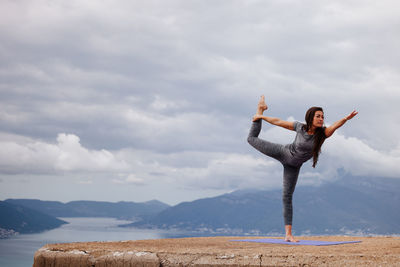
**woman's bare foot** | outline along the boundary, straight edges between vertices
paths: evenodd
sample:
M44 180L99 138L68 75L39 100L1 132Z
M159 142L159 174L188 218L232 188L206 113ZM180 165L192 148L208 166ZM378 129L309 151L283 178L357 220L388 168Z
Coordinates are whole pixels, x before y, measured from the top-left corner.
M291 235L286 235L285 240L287 242L300 242L296 239Z
M264 95L262 95L259 101L257 109L257 113L255 114L260 115L264 114L263 113L268 107L265 102L265 98Z

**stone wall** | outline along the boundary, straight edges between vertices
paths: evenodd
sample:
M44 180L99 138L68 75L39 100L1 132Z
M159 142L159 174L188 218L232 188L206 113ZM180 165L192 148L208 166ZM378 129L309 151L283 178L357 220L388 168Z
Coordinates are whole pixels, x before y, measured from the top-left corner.
M400 237L364 237L324 236L322 237L300 237L300 239L334 241L348 241L361 240L361 243L327 246L302 246L239 242L229 242L240 237L215 237L147 240L136 241L104 242L71 243L47 245L35 252L34 267L59 267L63 266L86 267L125 266L215 266L400 266Z

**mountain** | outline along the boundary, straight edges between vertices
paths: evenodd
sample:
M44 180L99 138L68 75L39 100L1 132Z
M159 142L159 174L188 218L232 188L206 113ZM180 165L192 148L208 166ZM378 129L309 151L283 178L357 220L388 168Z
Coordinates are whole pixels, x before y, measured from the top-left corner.
M297 186L294 196L294 226L295 234L400 234L400 198L398 193L400 189L400 179L370 178L344 176L342 179L316 187L312 186ZM149 218L127 225L137 227L167 229L176 229L194 232L200 234L271 234L282 233L283 227L281 190L262 191L258 190L239 191L211 198L200 199L190 202L185 202L169 208Z
M64 221L51 216L26 207L9 203L4 201L0 201L0 237L4 238L17 232L22 233L34 233L52 229L68 223Z
M66 203L55 201L45 201L33 199L7 199L5 202L22 206L56 217L111 217L121 219L130 219L146 217L160 212L170 206L157 200L140 203L130 202L120 202L114 203L110 202L88 201L74 201Z

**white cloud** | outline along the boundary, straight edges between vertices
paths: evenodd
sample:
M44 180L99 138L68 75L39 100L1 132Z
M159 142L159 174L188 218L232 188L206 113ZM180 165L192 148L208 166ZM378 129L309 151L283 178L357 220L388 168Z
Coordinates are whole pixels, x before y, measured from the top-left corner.
M339 133L335 133L332 137L328 139L324 145L324 151L330 159L329 164L332 164L336 169L343 168L348 172L354 175L376 176L380 176L398 178L400 177L400 159L399 152L400 142L392 151L381 151L371 148L366 142L353 137L346 137Z
M154 151L126 149L112 152L105 150L90 150L82 146L78 136L71 134L59 134L55 145L25 138L15 138L11 136L3 135L7 141L0 142L3 149L0 153L1 170L3 174L9 173L54 174L66 172L86 172L109 173L110 179L113 183L142 185L164 181L185 188L221 189L230 190L245 188L258 188L277 187L281 186L282 168L280 163L261 154L249 147L253 154L189 151L170 153L158 153ZM376 151L364 142L354 137L346 138L341 133L336 133L325 142L318 167L314 170L305 170L300 174L305 183L317 184L327 180L335 178L336 170L342 168L354 175L370 175L390 177L399 177L400 152L400 145L391 151L387 152ZM272 127L263 132L261 137L279 143L285 143L291 132L276 127ZM85 179L82 183L93 182ZM130 173L133 169L136 174Z
M80 141L78 136L71 134L59 134L57 138L58 143L57 147L59 151L57 159L55 163L55 167L57 170L70 171L75 171L79 170L88 171L113 171L127 169L128 165L123 161L116 159L114 155L110 152L104 149L99 151L93 150L89 150L81 146Z
M104 150L92 150L82 147L79 137L75 135L62 133L58 135L56 144L45 143L41 141L33 140L22 142L8 140L0 142L2 149L0 152L0 171L4 173L38 173L48 174L58 172L75 172L79 171L88 172L113 172L119 170L124 170L130 167L122 160L117 159L110 151Z

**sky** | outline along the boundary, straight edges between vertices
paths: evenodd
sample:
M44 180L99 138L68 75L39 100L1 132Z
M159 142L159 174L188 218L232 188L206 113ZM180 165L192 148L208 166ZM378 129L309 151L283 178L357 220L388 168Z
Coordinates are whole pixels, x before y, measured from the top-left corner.
M306 110L312 106L323 106L327 127L356 109L360 113L339 129L324 143L317 167L313 170L311 161L303 164L298 184L316 186L337 179L343 172L355 176L400 178L400 108L400 2L392 0L372 1L367 0L323 1L319 0L233 1L158 0L132 1L51 1L0 1L0 198L32 198L65 202L75 200L128 201L140 202L157 199L171 205L239 190L252 188L277 189L282 185L282 167L280 163L259 153L247 143L247 136L259 97L264 94L269 108L264 115L303 122ZM290 144L295 136L295 132L264 123L260 137L271 142Z

